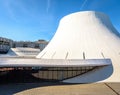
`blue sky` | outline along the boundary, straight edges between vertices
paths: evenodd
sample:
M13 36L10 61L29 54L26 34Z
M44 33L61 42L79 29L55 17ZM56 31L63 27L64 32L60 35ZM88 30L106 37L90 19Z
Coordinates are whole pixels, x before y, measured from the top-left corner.
M115 28L120 32L120 0L0 0L0 36L8 38L19 41L20 40L35 41L39 39L44 39L49 41L54 35L58 26L59 22L60 19L64 16L74 12L89 10L93 10L103 12L107 14L110 18Z

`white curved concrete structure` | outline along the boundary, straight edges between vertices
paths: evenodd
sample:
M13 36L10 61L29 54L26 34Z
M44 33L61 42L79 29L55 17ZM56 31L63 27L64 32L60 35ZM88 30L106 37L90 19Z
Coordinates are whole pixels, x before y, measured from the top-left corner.
M104 14L99 12L90 11L86 11L84 12L80 12L74 13L64 17L60 22L59 26L55 35L51 41L48 45L37 57L37 58L44 59L66 59L64 60L73 59L79 59L84 60L89 59L93 60L94 59L104 59L108 58L111 59L112 63L112 65L107 66L94 70L90 72L77 77L65 80L64 81L64 82L79 83L98 82L98 81L115 82L120 82L120 73L119 75L120 69L120 35L116 30L111 23L109 19L109 17ZM78 63L81 64L83 63ZM94 63L97 64L99 63Z
M14 49L8 53L11 55L17 56L18 57L13 57L11 58L6 56L5 58L0 56L0 66L1 68L8 67L40 67L40 71L42 67L48 68L47 71L46 75L48 75L46 78L51 79L56 79L60 81L72 83L80 83L101 82L120 82L120 73L119 75L120 69L120 35L115 29L112 25L109 19L105 14L98 12L91 11L88 11L84 12L80 12L74 13L64 17L60 22L60 24L57 31L55 35L51 41L48 45L37 57L39 59L29 58L24 58L19 56L26 56L31 55L31 50L33 51L33 49L25 49L21 48ZM34 49L35 53L39 51L40 50L35 50ZM13 50L15 53L17 54L13 54Z
M19 56L22 57L35 57L37 55L39 55L37 54L41 51L39 50L41 49L31 48L26 47L28 48L18 47L16 48L11 48L14 52L15 53Z

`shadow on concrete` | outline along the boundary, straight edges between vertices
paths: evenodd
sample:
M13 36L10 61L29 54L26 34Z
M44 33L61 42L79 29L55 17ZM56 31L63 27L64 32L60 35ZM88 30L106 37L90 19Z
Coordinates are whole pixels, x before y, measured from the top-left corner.
M68 83L96 83L94 82L102 81L110 77L113 73L114 69L113 70L113 65L111 64L112 65L104 66L101 68L101 67L91 71L80 76L75 77L65 80L63 80L63 82Z
M1 74L0 79L0 95L13 95L22 91L28 90L29 89L33 89L39 87L55 86L57 85L61 86L60 85L64 86L62 85L69 85L71 84L59 82L54 80L55 81L47 80L43 80L35 77L31 75L31 71L30 70L26 71L28 70L21 70L23 71L19 70L16 70L14 71L15 70L7 72L3 72L3 74ZM33 74L33 71L32 72Z
M27 72L23 70L22 72L18 70L17 71L5 72L7 73L1 76L0 77L0 95L13 95L20 92L27 90L32 89L39 87L55 86L59 85L59 86L63 85L61 86L66 85L76 85L77 83L81 84L79 83L82 81L82 83L84 82L88 83L86 82L90 77L89 75L87 79L84 75L81 76L84 76L83 80L81 80L77 81L79 80L77 79L79 78L75 79L74 78L74 83L64 83L56 81L58 82L53 81L55 82L48 81L50 82L47 81L49 80L43 80L35 77L31 75L31 71L30 73L28 69L28 72ZM99 76L93 79L92 75L91 78L92 76L92 80L88 82L93 82L108 78L109 77L110 77L113 72L113 68L112 65L104 68L103 69L102 71L98 71L100 72L99 74L97 73L94 75L97 76L95 75ZM70 79L70 82L73 81L73 80ZM101 75L102 73L103 75L103 76ZM76 84L75 83L76 82Z
M56 82L58 80L46 80L48 79L44 80L46 79L41 79L33 76L32 74L35 73L37 73L37 71L29 70L13 70L9 71L4 71L0 72L0 84L16 83L34 83L38 82L36 83L41 82L48 82L51 81L49 82L53 81Z
M20 92L27 90L32 89L39 87L43 87L46 86L44 87L50 86L54 86L58 85L61 86L66 85L70 85L70 84L58 82L40 82L38 83L16 83L2 84L0 86L0 95L13 95Z

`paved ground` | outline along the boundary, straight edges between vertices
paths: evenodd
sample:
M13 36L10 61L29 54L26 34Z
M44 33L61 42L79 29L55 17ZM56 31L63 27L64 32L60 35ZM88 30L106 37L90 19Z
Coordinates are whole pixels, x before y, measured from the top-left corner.
M44 82L42 83L26 83L22 84L24 83L14 84L0 84L0 95L120 95L120 83L102 83L86 84L68 84L56 83Z

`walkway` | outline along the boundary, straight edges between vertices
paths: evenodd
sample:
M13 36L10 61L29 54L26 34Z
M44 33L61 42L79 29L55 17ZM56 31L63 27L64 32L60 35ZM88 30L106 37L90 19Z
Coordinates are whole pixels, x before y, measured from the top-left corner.
M59 84L57 83L43 82L41 83L28 83L22 84L24 83L18 84L4 84L0 85L0 94L3 95L120 95L120 83L102 83L86 84L63 84L59 83Z

